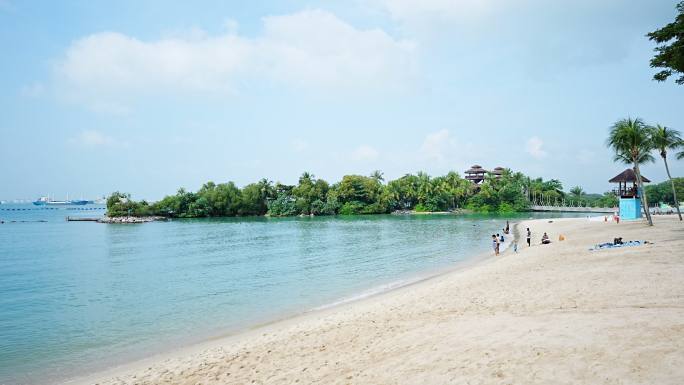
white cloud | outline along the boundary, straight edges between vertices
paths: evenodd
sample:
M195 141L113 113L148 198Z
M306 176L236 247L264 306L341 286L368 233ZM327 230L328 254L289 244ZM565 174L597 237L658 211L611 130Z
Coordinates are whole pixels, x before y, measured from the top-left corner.
M526 144L526 152L536 159L541 159L547 157L547 152L542 148L544 143L539 137L535 136L529 138Z
M442 130L429 134L425 138L419 150L421 154L428 159L441 161L450 155L449 152L453 151L455 147L455 140L450 137L450 132L443 128Z
M294 152L301 152L305 151L308 147L308 142L298 138L291 140L291 146Z
M375 160L379 157L379 153L373 146L365 145L361 145L354 150L351 155L351 158L356 161L371 161Z
M118 141L112 137L101 132L96 130L83 130L76 136L68 140L68 143L84 147L94 148L92 147L126 147L127 143L122 142Z
M213 36L195 31L184 36L167 37L157 40L145 41L116 32L101 32L81 38L71 44L55 67L56 84L68 98L86 101L96 98L108 97L116 101L127 100L135 94L179 92L236 92L241 82L247 79L267 80L289 85L328 89L343 88L396 87L407 82L414 64L414 42L395 39L380 29L358 29L328 12L319 10L309 10L291 14L263 18L263 34L255 39L236 35L237 25L228 20L225 33Z

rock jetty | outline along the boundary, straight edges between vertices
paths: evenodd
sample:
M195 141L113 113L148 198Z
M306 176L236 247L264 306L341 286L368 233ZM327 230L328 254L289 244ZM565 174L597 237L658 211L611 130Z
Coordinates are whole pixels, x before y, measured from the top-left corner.
M105 216L96 222L103 223L115 224L122 223L120 224L139 223L144 223L162 220L166 220L166 217L157 216L135 217L132 216L114 217Z

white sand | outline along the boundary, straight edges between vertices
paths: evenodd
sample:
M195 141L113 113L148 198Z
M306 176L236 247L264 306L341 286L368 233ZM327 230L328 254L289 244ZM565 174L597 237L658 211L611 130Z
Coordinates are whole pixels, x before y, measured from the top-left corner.
M535 244L546 230L554 241L553 245L522 247L517 255L508 250L503 256L382 295L263 327L237 336L219 339L73 381L77 383L121 384L295 384L350 384L684 384L684 225L672 217L655 217L656 226L651 228L642 223L589 222L585 219L539 220L521 223L533 229ZM612 240L616 235L628 240L651 240L653 245L589 252L591 245ZM558 243L558 234L564 234L568 240Z

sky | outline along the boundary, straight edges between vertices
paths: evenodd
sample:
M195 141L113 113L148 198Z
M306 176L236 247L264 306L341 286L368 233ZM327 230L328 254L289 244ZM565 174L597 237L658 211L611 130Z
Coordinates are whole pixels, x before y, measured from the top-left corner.
M293 185L304 170L334 183L346 174L367 174L380 169L388 180L421 170L437 176L453 170L461 173L475 163L487 168L504 166L531 176L560 179L567 190L578 184L590 192L605 192L613 187L606 181L627 167L614 162L604 143L609 128L616 120L630 116L684 131L684 86L653 81L649 62L654 46L644 35L675 19L675 1L559 0L490 0L206 1L0 1L0 199L35 199L40 196L97 198L117 190L131 193L134 198L156 200L182 187L195 192L205 181L233 181L240 186L265 178ZM658 183L667 177L661 160L642 169L644 175ZM684 162L670 159L673 176L684 176Z

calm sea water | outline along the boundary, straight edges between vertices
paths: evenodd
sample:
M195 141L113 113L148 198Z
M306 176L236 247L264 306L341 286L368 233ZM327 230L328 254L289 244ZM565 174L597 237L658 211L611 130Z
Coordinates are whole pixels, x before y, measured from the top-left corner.
M0 205L0 265L0 384L52 382L215 336L389 288L457 264L490 248L490 235L504 227L507 217L433 215L425 216L378 216L291 218L241 218L180 220L132 225L109 225L87 222L65 222L65 216L99 216L104 210L37 209L32 205Z

